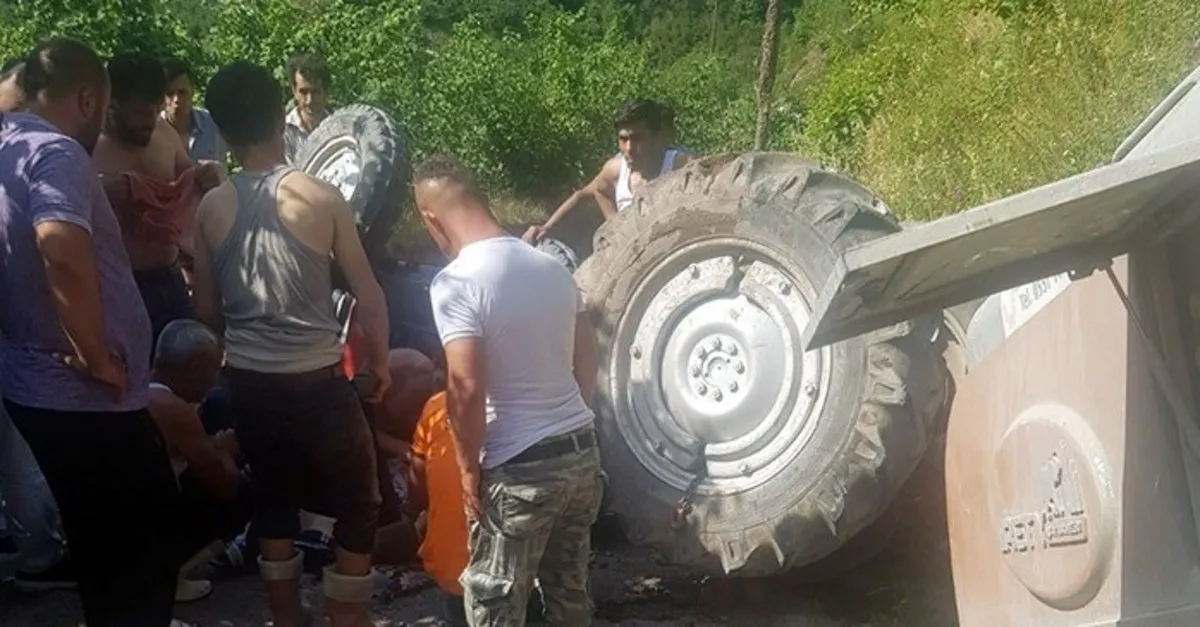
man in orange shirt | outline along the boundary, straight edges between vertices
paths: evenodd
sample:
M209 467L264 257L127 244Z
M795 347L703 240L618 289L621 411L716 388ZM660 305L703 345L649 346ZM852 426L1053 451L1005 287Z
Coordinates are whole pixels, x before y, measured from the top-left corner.
M409 462L409 505L415 519L424 512L424 536L419 552L426 571L446 594L446 620L456 627L467 626L463 600L463 589L457 580L468 564L468 538L466 517L461 496L461 480L449 423L447 419L446 394L444 390L435 394L425 405L413 436Z

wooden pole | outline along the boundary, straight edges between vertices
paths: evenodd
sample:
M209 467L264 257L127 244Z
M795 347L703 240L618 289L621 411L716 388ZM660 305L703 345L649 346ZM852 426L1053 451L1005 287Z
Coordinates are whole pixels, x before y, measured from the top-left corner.
M754 144L754 151L760 151L765 148L769 134L769 118L778 44L779 0L768 0L756 85L757 114Z

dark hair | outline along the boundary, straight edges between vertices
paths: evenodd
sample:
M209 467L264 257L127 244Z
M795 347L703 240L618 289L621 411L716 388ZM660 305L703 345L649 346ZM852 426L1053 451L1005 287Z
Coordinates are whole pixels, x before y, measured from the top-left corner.
M644 125L649 131L657 133L665 128L673 128L674 118L674 113L668 106L652 100L642 99L636 99L625 102L619 109L614 121L614 128L618 130L639 124Z
M132 100L143 102L160 102L166 97L167 80L163 65L157 58L140 53L120 53L108 61L107 68L112 87L112 99L117 102L125 102Z
M195 85L197 81L195 76L187 62L177 57L169 57L162 62L167 83L169 83L182 76L185 76Z
M104 66L98 55L86 44L73 39L57 37L45 40L35 46L25 60L20 86L28 98L32 99L44 92L51 98L63 97L84 86L102 87L107 79Z
M462 186L479 202L486 208L488 204L487 197L478 184L473 173L454 156L448 153L438 153L428 158L416 167L413 174L413 184L416 185L424 181L437 180L447 180Z
M290 58L286 66L289 84L294 86L296 74L299 74L309 80L313 80L320 83L323 88L327 90L331 88L332 77L322 56L312 53L301 53Z
M205 96L205 105L225 139L234 147L243 148L266 141L280 131L280 123L284 116L282 94L280 86L269 70L246 61L236 61L221 68L208 83Z

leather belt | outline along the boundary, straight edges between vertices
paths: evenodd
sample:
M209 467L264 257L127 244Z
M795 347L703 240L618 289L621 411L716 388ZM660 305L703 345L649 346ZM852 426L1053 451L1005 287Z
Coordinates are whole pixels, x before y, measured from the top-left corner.
M505 465L512 464L522 464L546 460L566 455L589 450L595 447L597 442L596 434L593 429L579 432L547 441L540 442L535 444L505 463Z

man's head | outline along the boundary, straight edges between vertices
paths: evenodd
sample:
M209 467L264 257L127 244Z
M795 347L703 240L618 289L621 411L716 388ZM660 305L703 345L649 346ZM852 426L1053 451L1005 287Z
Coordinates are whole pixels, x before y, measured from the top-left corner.
M243 153L254 147L266 146L282 155L284 119L281 89L269 70L245 61L235 61L219 70L209 81L205 96L205 104L225 140L236 153Z
M434 362L418 350L406 348L399 348L389 351L388 366L393 384L385 394L377 419L378 427L390 435L403 440L410 440L425 404L436 391L437 385Z
M490 212L487 199L471 172L454 157L446 153L431 157L417 167L413 175L414 197L421 220L432 238L444 254L453 256L476 235L500 229Z
M186 62L177 58L170 58L163 62L166 80L166 96L164 106L165 117L172 123L176 125L179 121L188 119L192 111L196 82L192 71Z
M162 63L153 57L139 53L123 53L115 56L109 61L107 67L112 86L112 99L106 133L114 139L124 144L137 147L147 146L151 141L166 94L167 82Z
M674 116L670 108L656 101L639 99L626 102L617 113L614 124L617 133L619 150L626 160L636 169L653 168L660 164L667 149L673 140Z
M68 38L53 38L39 43L27 57L21 79L21 85L27 108L54 124L60 131L76 140L90 153L94 148L103 127L109 105L110 94L109 81L103 63L92 49L83 43Z
M216 334L203 324L194 320L181 319L168 323L160 334L154 356L154 376L172 389L174 393L184 400L191 403L200 402L216 384L222 363L222 353L220 341Z
M328 93L331 86L332 78L323 58L319 55L306 53L294 56L288 61L287 70L290 87L301 118L306 125L314 126L322 120L326 113Z
M21 86L21 79L25 62L24 58L16 58L6 61L0 68L0 114L18 110L23 106L24 98L24 92Z

